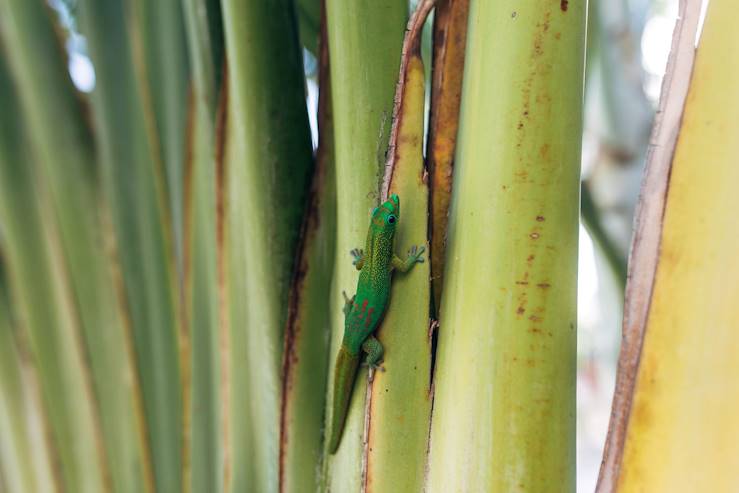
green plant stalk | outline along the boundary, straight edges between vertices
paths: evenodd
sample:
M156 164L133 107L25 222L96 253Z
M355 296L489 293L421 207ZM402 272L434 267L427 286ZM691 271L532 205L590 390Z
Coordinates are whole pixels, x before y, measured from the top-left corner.
M96 74L96 86L92 96L92 114L98 146L103 195L110 205L116 259L120 264L122 282L121 295L129 313L134 343L134 352L141 384L156 491L178 491L182 489L183 408L180 364L181 322L175 265L176 259L171 237L164 172L157 154L156 127L147 114L146 100L141 94L141 80L137 79L134 54L129 39L131 15L121 2L84 0L80 5L82 31L87 37Z
M0 469L3 477L0 486L2 491L19 492L37 490L36 480L34 476L31 442L24 424L26 401L22 384L22 363L16 347L11 319L10 305L6 290L6 280L2 271L4 266L0 265L0 432L4 438L0 442Z
M221 356L226 362L226 373L229 378L223 393L225 412L229 417L238 417L238 419L229 419L224 435L225 444L224 473L224 492L248 491L249 485L254 484L256 472L252 463L255 437L259 435L253 423L252 398L249 385L251 368L249 358L257 352L250 347L250 335L246 329L249 313L244 306L244 301L248 296L246 283L249 273L247 269L245 237L243 233L234 236L232 230L240 231L243 226L240 221L241 217L234 217L231 212L231 205L226 201L224 213L225 217L223 245L223 272L218 274L224 276L226 286L224 295L227 312L226 335L228 339L227 349ZM229 108L225 127L224 158L224 166L228 167L232 163L238 163L242 149L238 144L232 115ZM238 193L240 187L228 174L225 178L225 193L229 195ZM266 355L255 355L261 359L267 359ZM232 467L236 463L240 467Z
M34 361L38 369L45 418L49 424L54 457L59 459L60 472L57 478L60 488L83 492L102 491L109 479L109 465L102 449L97 411L89 383L83 349L80 345L78 319L62 259L60 241L52 222L52 212L45 202L47 190L33 183L31 161L22 114L16 104L16 97L4 74L0 74L3 85L0 95L2 107L7 110L0 115L0 222L3 226L3 241L17 322L24 329Z
M222 491L224 483L227 407L223 397L221 383L227 376L221 345L223 337L219 299L221 288L218 272L218 258L223 255L218 239L219 220L217 216L218 190L217 170L222 163L217 161L223 156L216 151L217 97L222 63L219 57L222 52L222 31L213 28L214 17L217 26L220 19L220 6L204 0L193 0L184 3L188 29L187 33L193 85L191 93L188 132L188 161L185 165L185 259L184 293L189 331L190 374L185 381L191 384L191 398L185 404L189 423L185 423L190 445L185 457L185 488L191 491Z
M186 472L190 477L190 491L221 491L223 478L223 433L221 419L222 415L220 391L220 345L216 229L216 172L213 115L207 114L204 104L200 103L192 106L191 125L191 178L185 191L186 201L186 219L187 264L185 284L186 315L189 327L191 367L190 373L191 399L189 404L190 425L188 430L191 440L186 465Z
M271 2L225 0L222 4L228 63L228 107L227 154L225 166L228 257L226 263L230 278L228 298L231 305L230 322L231 371L229 375L231 415L228 453L232 466L227 491L275 491L278 486L282 352L290 283L297 242L313 164L311 141L305 101L302 60L292 2L287 0Z
M393 96L400 60L400 54L408 7L402 0L390 0L346 2L338 0L327 0L326 4L331 71L332 102L334 114L337 197L337 241L333 284L329 294L332 305L332 349L330 361L335 360L344 328L342 291L352 292L357 284L358 274L351 262L349 251L364 244L371 209L379 203L379 187L391 125ZM343 432L341 451L325 462L323 484L325 490L359 491L361 479L363 418L366 371L359 371ZM331 376L328 389L333 385Z
M224 45L220 4L219 0L182 0L188 45L189 63L191 72L194 98L205 105L208 114L215 118L218 102L218 95L222 85L222 66Z
M315 200L312 206L310 222L306 227L305 245L295 286L295 306L291 305L291 310L295 310L295 318L289 321L288 332L291 341L287 341L283 388L284 393L281 438L282 449L280 491L289 492L314 491L318 483L323 440L323 423L326 399L329 341L327 328L331 325L330 304L325 293L330 292L334 256L335 232L335 190L331 159L330 155L317 158L324 161L320 176L316 176Z
M134 0L131 4L133 19L129 32L133 45L134 67L137 74L147 119L154 128L153 143L160 165L164 167L166 179L167 210L170 216L173 240L179 276L183 275L184 184L185 162L187 146L185 141L188 106L189 75L188 68L188 58L182 2L178 0L161 0L154 2L143 0Z
M579 183L585 20L586 10L584 2L486 1L471 1L466 68L450 222L435 379L435 395L427 487L430 492L464 489L472 491L575 491L575 416L576 316Z
M426 261L416 265L410 272L393 276L389 307L377 335L385 350L385 372L375 374L369 406L368 444L365 451L367 465L364 486L366 492L403 491L422 492L431 412L431 378L432 341L430 329L431 283L431 267L426 254ZM383 194L395 193L402 199L394 249L402 257L412 245L426 244L427 252L429 191L423 159L425 84L425 73L420 44L422 28L433 3L426 0L419 4L410 21L404 42L399 84L396 90L394 117Z
M0 469L3 477L0 483L0 490L10 493L41 492L52 492L54 476L51 467L50 450L46 441L38 435L44 426L39 414L39 405L34 401L36 386L31 381L30 373L33 371L23 357L17 342L19 335L14 324L4 268L2 264L4 260L0 249L0 434L3 438L0 442Z
M326 386L328 378L329 329L332 318L330 312L332 304L326 295L331 288L336 238L336 200L333 121L330 86L329 61L324 11L322 17L318 75L320 88L318 108L319 143L316 153L316 168L303 227L301 247L291 290L283 360L283 370L281 432L280 492L294 492L315 491L318 485L323 444L323 425L326 402Z
M44 198L45 226L54 228L61 248L63 275L70 291L69 295L75 306L80 332L77 336L89 360L85 378L92 383L106 454L110 462L111 481L115 488L145 490L151 477L146 454L144 423L141 414L139 388L131 356L128 330L118 302L101 227L100 200L97 195L95 171L92 160L92 139L84 118L84 110L69 78L66 62L51 20L51 12L43 2L6 2L8 24L4 32L22 106L15 111L27 117L32 156L29 179L37 181L38 191ZM42 385L46 377L41 373Z

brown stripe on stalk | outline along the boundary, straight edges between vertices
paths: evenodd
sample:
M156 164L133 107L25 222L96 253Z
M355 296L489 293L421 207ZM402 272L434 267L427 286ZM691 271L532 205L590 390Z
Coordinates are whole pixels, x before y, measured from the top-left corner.
M316 266L312 264L316 254L311 247L317 242L321 223L321 210L324 206L330 161L333 157L333 141L328 40L325 1L321 1L320 35L319 39L318 68L319 95L317 113L319 136L315 159L315 168L302 225L298 244L296 250L297 254L288 300L288 310L284 338L281 399L278 487L279 492L291 491L295 487L290 485L290 480L299 481L299 478L289 478L288 467L289 417L297 401L293 398L295 377L301 370L298 365L300 357L300 342L305 316L303 299L309 286L306 286L306 278L311 270L315 270ZM319 374L317 378L326 377Z
M185 130L185 141L186 145L184 158L183 187L183 195L182 266L178 272L181 276L181 288L179 292L179 304L180 318L178 326L177 337L180 366L180 384L182 391L182 444L181 451L183 488L185 492L191 483L191 433L192 411L191 405L192 391L192 348L189 330L190 320L186 299L192 286L192 271L191 267L192 251L189 239L192 232L193 200L193 189L194 149L195 145L194 132L197 111L195 101L194 90L191 84L188 90L187 101L188 108Z
M388 198L390 189L397 160L398 138L403 116L403 110L404 94L409 61L413 58L420 58L420 45L422 29L429 14L434 5L434 0L422 0L408 22L402 49L399 81L396 87L393 110L393 121L391 131L383 181L381 189L381 202L385 202Z
M216 253L218 318L219 322L220 385L221 407L221 417L223 448L223 486L225 491L229 491L231 480L231 463L229 438L230 434L230 369L231 365L230 360L229 304L227 284L227 276L226 227L227 208L226 173L225 157L229 107L228 66L227 61L224 57L218 106L216 110L215 147L216 185Z
M426 154L428 172L431 176L430 195L430 252L434 309L438 318L441 297L448 216L452 190L454 160L456 145L464 67L469 7L469 0L439 0L435 12L433 39L433 52L429 126Z

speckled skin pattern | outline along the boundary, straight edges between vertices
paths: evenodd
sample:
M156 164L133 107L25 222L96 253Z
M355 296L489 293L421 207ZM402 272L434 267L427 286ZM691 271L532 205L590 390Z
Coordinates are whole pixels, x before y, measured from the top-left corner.
M330 445L330 452L334 453L339 447L348 406L362 350L367 353L367 365L375 369L383 356L383 348L379 341L372 335L379 325L389 300L392 275L394 269L406 272L417 262L423 262L422 254L426 248L411 248L409 255L405 261L401 261L393 252L393 244L400 213L399 197L393 193L389 199L373 211L364 250L353 250L354 264L360 273L356 294L353 298L347 300L344 308L345 318L345 329L342 344L337 357L334 375L333 398Z

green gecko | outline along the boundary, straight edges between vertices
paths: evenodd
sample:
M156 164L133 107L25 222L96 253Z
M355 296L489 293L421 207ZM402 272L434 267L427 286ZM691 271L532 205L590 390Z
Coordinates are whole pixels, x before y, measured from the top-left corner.
M344 292L345 304L343 311L345 316L345 328L342 342L336 361L334 373L333 396L330 443L329 448L332 455L338 448L342 434L348 406L362 350L367 353L366 364L373 370L378 367L383 355L383 346L372 334L378 327L387 306L390 294L392 270L408 272L416 262L424 262L422 255L426 247L412 247L405 261L394 255L393 243L400 212L399 196L392 194L386 202L373 210L364 250L356 249L351 251L356 269L360 271L356 294L349 300Z

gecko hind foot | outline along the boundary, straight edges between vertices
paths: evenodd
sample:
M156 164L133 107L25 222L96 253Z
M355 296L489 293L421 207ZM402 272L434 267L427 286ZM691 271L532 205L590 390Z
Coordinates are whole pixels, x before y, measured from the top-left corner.
M372 363L366 362L364 362L360 365L368 368L368 370L385 372L386 368L380 364L383 362Z
M374 380L374 376L376 371L385 372L387 371L385 367L380 365L376 364L363 363L362 366L367 366L368 368L368 381L371 382Z
M353 305L356 295L355 295L350 298L349 298L344 290L342 290L342 294L344 298L344 306L342 310L346 318L350 312L353 306Z

